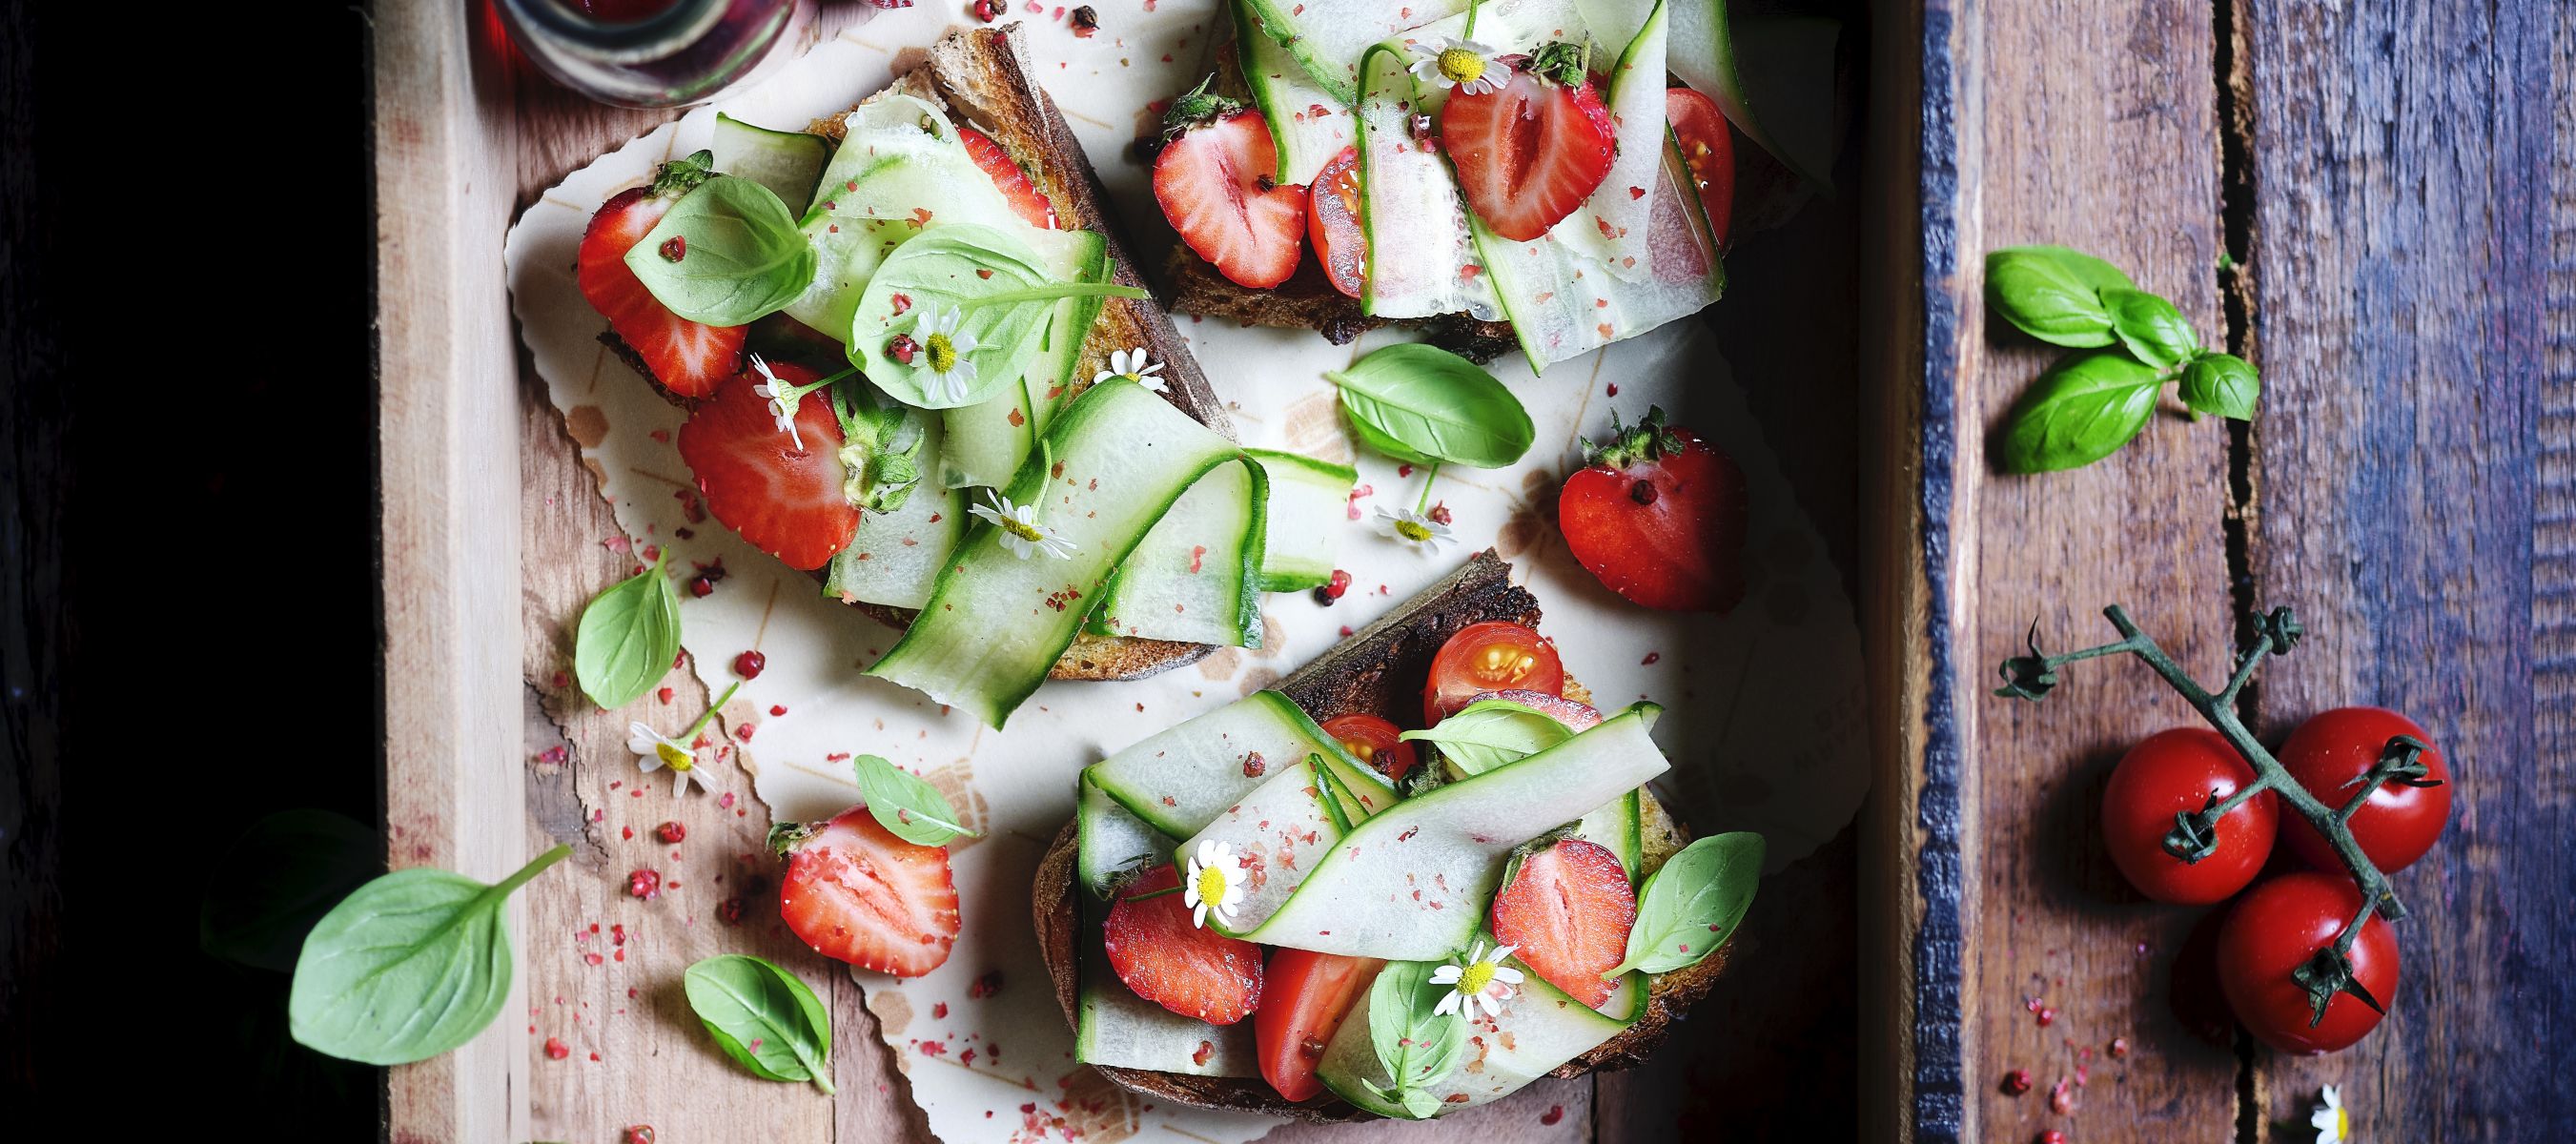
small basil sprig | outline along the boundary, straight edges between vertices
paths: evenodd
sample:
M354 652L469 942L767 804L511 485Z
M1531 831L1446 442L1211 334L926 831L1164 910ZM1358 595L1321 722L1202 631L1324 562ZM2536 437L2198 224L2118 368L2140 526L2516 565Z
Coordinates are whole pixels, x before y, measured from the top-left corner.
M1146 298L1145 290L1120 284L1057 280L1021 241L998 228L977 224L941 224L903 243L874 271L853 315L848 341L850 361L893 398L917 408L939 409L976 405L1018 381L1041 347L1057 299L1078 296Z
M1466 1023L1458 1013L1436 1014L1437 992L1447 987L1433 987L1429 981L1437 963L1396 961L1385 965L1372 984L1368 1005L1371 1047L1393 1085L1373 1088L1417 1119L1429 1119L1441 1105L1426 1089L1449 1075L1458 1064L1466 1038Z
M845 435L839 455L847 474L844 491L849 500L869 512L895 512L904 505L921 480L920 456L929 438L927 416L885 396L865 379L853 377L836 383L832 391L833 408Z
M958 835L975 836L975 832L960 825L954 807L934 786L876 755L859 755L854 761L855 775L870 815L889 831L913 844L939 847Z
M828 1011L813 991L793 974L759 957L724 953L695 962L683 976L688 1003L721 1049L752 1074L771 1081L798 1083L809 1081L828 1094L834 1092L828 1059L832 1041Z
M1338 387L1342 409L1365 445L1392 460L1419 465L1451 463L1480 468L1502 468L1519 461L1534 441L1534 425L1518 399L1489 373L1456 354L1426 344L1403 343L1376 350L1346 370L1324 373Z
M2017 405L2003 429L1999 460L2003 468L2021 473L2060 470L2093 463L2126 444L2149 424L2164 384L2179 382L2179 396L2191 413L2251 420L2260 395L2256 368L2238 357L2206 350L2196 331L2169 300L2138 289L2123 271L2100 259L2056 245L1998 249L1987 256L1986 292L1990 307L2013 325L2043 342L2093 351L2064 358L2051 367Z
M377 1065L408 1064L453 1050L483 1030L499 1014L513 979L511 947L502 912L511 893L570 853L569 845L557 845L500 883L488 885L462 875L430 868L404 869L375 878L336 905L308 934L294 968L288 1010L293 1039L326 1055Z
M1644 884L1622 964L1602 975L1611 979L1628 972L1666 973L1698 963L1725 942L1741 920L1755 895L1766 851L1761 834L1736 832L1701 838L1670 857Z
M818 257L797 221L775 192L755 180L713 174L689 190L624 257L625 263L655 298L681 318L716 326L741 326L782 308L812 285Z
M1442 757L1470 776L1504 766L1564 742L1575 734L1554 718L1524 704L1498 699L1479 700L1431 728L1400 733L1399 740L1429 742L1438 746Z
M584 608L576 631L575 674L585 694L604 710L619 707L641 696L671 669L682 645L678 597L669 579L660 572L669 550L658 551L652 565L601 593Z

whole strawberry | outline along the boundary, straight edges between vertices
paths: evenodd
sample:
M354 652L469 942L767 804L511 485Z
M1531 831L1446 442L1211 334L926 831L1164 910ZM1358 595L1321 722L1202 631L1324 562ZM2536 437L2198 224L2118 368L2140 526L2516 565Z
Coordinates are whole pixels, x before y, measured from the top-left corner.
M1653 406L1643 422L1623 429L1613 412L1613 436L1599 447L1585 439L1589 466L1568 478L1559 498L1560 527L1573 556L1608 588L1635 603L1662 610L1728 612L1744 595L1743 550L1747 531L1748 503L1743 472L1731 459L1686 429L1665 426L1661 409Z

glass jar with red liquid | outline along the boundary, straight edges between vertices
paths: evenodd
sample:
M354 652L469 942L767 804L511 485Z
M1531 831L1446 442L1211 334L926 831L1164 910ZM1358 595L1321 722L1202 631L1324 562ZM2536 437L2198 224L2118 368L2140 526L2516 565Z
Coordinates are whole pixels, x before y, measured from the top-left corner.
M549 75L573 89L603 102L632 107L672 107L703 102L752 74L793 44L793 34L811 19L810 0L490 0L518 47Z

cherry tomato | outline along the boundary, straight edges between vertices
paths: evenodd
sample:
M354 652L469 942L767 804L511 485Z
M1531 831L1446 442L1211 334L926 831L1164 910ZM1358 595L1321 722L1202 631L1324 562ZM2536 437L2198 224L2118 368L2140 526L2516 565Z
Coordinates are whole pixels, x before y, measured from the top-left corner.
M2238 1020L2263 1041L2285 1052L2311 1054L2335 1051L2355 1043L2379 1023L2383 1015L2347 992L2332 997L2321 1023L2311 1026L2311 1001L2306 988L2293 979L2293 972L2330 944L2361 908L2361 894L2348 876L2304 870L2267 880L2238 901L2219 932L2217 958L2221 985ZM2399 973L2399 954L2393 929L2375 914L2366 921L2350 953L2355 979L2384 1007L2393 1004Z
M1264 1077L1283 1098L1298 1102L1320 1094L1323 1088L1315 1069L1334 1033L1386 962L1382 961L1278 947L1272 951L1264 973L1266 994L1263 1005L1254 1015L1257 1051Z
M2330 807L2341 807L2360 790L2344 785L2374 767L2392 736L2409 735L2430 745L2430 737L2421 727L2397 712L2368 707L2352 707L2321 712L2299 725L2277 754L2279 761L2309 792ZM2383 873L2392 873L2413 863L2435 844L2448 818L2452 797L2447 764L2438 749L2427 749L2420 757L2437 786L2412 787L2396 782L2382 784L2348 823L2365 854ZM2284 837L2294 854L2319 869L2342 870L2342 863L2324 837L2303 818L2293 815Z
M1480 693L1516 689L1560 695L1564 686L1561 662L1552 644L1527 627L1506 621L1488 621L1469 625L1450 638L1433 659L1424 693L1425 724L1431 725L1462 708Z
M1367 713L1349 713L1332 718L1321 725L1323 731L1337 740L1346 752L1375 769L1391 781L1401 779L1416 763L1417 755L1413 744L1400 740L1401 729L1389 720Z
M1726 245L1731 219L1735 179L1732 132L1711 98L1687 87L1674 87L1667 90L1667 119L1698 190L1712 238L1721 249Z
M2234 895L2250 883L2273 852L2279 816L2276 795L2266 790L2231 811L2216 824L2217 849L2197 863L2186 863L2163 849L2163 837L2175 828L2177 814L2202 810L2213 796L2222 801L2257 780L2255 770L2216 732L2206 728L2177 728L2153 734L2132 747L2117 764L2104 795L2101 824L2109 853L2131 885L2153 900L2184 904L2213 904Z
M1363 207L1355 147L1347 147L1324 166L1309 186L1308 235L1325 276L1336 290L1352 298L1360 298L1365 284L1366 233L1363 224Z

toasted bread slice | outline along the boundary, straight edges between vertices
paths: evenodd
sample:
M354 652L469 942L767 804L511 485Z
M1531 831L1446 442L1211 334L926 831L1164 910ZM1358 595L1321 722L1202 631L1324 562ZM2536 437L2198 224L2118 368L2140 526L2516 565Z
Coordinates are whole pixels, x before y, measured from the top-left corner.
M1318 721L1350 712L1366 712L1401 721L1406 713L1419 711L1422 681L1437 650L1456 632L1475 622L1506 620L1535 627L1542 617L1534 596L1507 581L1509 566L1488 550L1277 684L1277 688ZM1032 906L1041 952L1068 1023L1078 1021L1080 923L1076 900L1077 824L1068 821L1042 859L1034 884ZM1303 1102L1286 1102L1263 1079L1208 1077L1104 1066L1098 1070L1115 1083L1144 1095L1195 1107L1268 1113L1321 1122L1367 1119L1369 1115L1328 1094ZM1661 1044L1673 1023L1712 988L1730 960L1723 947L1692 967L1652 977L1646 1010L1628 1030L1554 1071L1561 1078L1637 1064ZM1647 873L1690 841L1688 831L1650 794L1641 821ZM1566 697L1589 703L1587 690L1569 677Z

